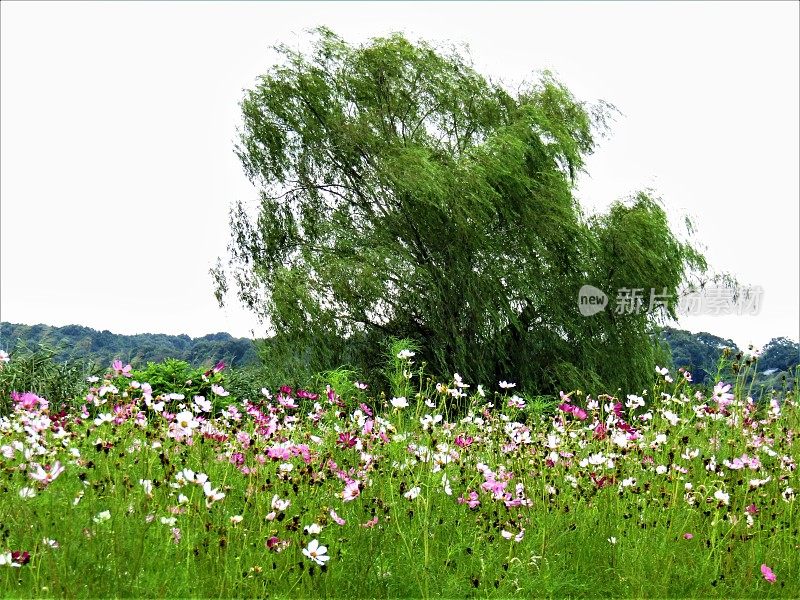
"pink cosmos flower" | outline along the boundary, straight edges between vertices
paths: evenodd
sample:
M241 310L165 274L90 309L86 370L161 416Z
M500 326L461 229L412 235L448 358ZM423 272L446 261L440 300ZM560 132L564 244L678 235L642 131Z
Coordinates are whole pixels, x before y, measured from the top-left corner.
M342 518L338 515L334 509L330 509L330 515L333 521L337 523L338 525L342 526L346 524L346 520Z
M355 446L357 442L357 437L350 432L343 432L339 434L337 444L344 448L351 448Z
M350 481L346 486L342 494L343 501L346 502L352 501L360 495L359 482L357 481Z
M464 448L469 447L473 443L474 439L473 437L469 436L462 435L458 435L455 439L455 444L460 447Z
M478 493L474 491L470 491L467 497L461 496L458 499L458 503L463 504L467 504L470 509L473 509L480 505L480 502Z
M58 460L52 466L46 469L40 465L36 465L36 471L29 473L30 477L35 480L46 486L53 482L60 474L64 472L64 468Z
M687 540L690 540L694 537L692 533L688 533L688 532L683 534L683 538Z
M606 435L606 429L603 423L598 423L594 430L594 439L601 440L605 439Z
M772 570L765 564L762 564L760 568L763 576L765 580L771 583L776 583L776 576Z
M280 405L285 408L297 408L298 406L294 401L292 397L282 394L278 394L277 400Z
M124 365L121 360L115 359L112 364L112 368L115 376L122 376L130 378L132 376L131 373L132 368L130 364Z
M11 399L24 409L29 411L37 408L37 406L43 410L48 408L48 401L31 392L26 392L21 394L15 391L11 391Z
M721 409L732 403L734 399L734 395L729 392L731 385L723 382L718 382L713 391L713 395Z
M272 536L267 540L266 545L269 550L277 552L281 552L291 544L290 540L282 540L276 536Z
M376 515L374 518L361 525L361 527L368 528L373 528L378 522L378 518Z
M558 405L558 409L564 412L568 413L572 413L574 407L570 404L568 402L564 402L564 403Z
M507 402L508 407L521 409L525 407L526 403L523 399L516 395L512 395Z

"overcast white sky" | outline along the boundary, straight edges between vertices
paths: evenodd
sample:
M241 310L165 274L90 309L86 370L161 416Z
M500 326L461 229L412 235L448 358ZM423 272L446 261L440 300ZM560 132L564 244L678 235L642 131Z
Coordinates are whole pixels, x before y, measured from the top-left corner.
M229 205L235 200L256 198L233 153L242 92L273 64L272 44L304 44L306 29L324 24L354 44L395 30L432 41L467 43L478 70L497 79L516 82L548 67L582 100L605 99L623 112L590 162L579 192L586 207L600 208L645 186L656 190L674 217L687 212L695 218L711 264L765 290L759 316L698 317L681 321L683 327L759 345L778 335L798 339L800 226L798 176L800 161L798 3L422 3L44 3L2 2L1 12L0 319L16 323L79 324L120 333L160 332L198 335L225 330L236 336L264 335L254 319L238 308L218 309L207 269L227 250Z

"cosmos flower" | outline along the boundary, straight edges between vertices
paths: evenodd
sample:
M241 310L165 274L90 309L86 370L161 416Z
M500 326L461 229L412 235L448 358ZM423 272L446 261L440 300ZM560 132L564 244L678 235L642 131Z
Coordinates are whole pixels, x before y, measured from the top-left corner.
M772 570L766 564L762 564L760 568L764 579L770 583L776 583L776 576Z
M211 387L212 392L216 395L222 397L228 396L229 392L225 390L222 386L215 384L214 383Z
M93 516L93 521L98 524L102 523L111 519L111 514L109 510L99 512L94 518Z
M393 397L390 401L391 405L396 408L405 408L409 406L407 399L402 396L400 397Z
M348 502L354 500L360 495L359 481L352 481L347 483L342 493L342 497L344 502Z
M733 394L729 392L731 385L723 382L718 382L713 391L713 396L721 409L731 404L734 398Z
M304 555L315 562L320 565L324 565L330 558L327 554L327 547L320 545L317 539L311 540L306 548L302 550Z
M403 493L404 497L410 500L413 500L417 498L421 492L421 488L418 486L414 486L416 487L412 487L409 491L404 494Z
M121 360L115 359L112 364L112 368L115 376L122 376L130 378L132 376L131 373L132 368L130 364L124 365Z
M45 487L54 481L65 470L60 461L56 461L48 470L39 465L35 465L36 469L29 474L31 478L39 482Z
M730 504L729 503L730 495L722 490L717 490L714 494L714 498L726 505Z

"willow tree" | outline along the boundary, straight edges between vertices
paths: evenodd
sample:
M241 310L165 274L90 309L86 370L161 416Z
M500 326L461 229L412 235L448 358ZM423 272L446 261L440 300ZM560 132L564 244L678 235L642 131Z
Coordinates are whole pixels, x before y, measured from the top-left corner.
M397 34L353 47L325 28L318 30L310 54L279 46L281 61L258 80L242 101L243 127L237 152L248 178L261 190L256 210L239 203L231 212L230 262L214 269L218 300L223 301L232 276L239 299L277 331L319 348L343 340L368 339L372 345L396 336L416 339L433 370L443 376L457 371L474 382L492 383L498 377L514 378L529 387L553 387L560 377L607 384L642 380L646 370L642 358L653 354L649 332L655 313L585 317L578 312L577 292L584 283L676 290L687 268L703 260L672 235L660 206L644 194L612 208L607 216L585 220L573 194L576 178L606 121L606 106L585 106L549 74L513 93L479 75L460 52L412 42ZM675 311L674 297L663 311Z

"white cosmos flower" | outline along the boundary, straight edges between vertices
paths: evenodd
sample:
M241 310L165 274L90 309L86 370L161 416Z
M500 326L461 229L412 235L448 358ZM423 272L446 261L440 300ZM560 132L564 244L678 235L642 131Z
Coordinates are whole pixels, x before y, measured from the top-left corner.
M111 423L113 420L113 416L109 413L100 413L98 417L94 419L94 423L96 426L100 426L105 423Z
M153 491L153 486L151 480L139 479L139 483L143 486L146 496L152 497Z
M445 472L442 477L442 483L444 490L444 492L448 495L452 495L452 491L449 478L447 476Z
M626 448L628 445L628 441L627 437L624 432L618 430L612 437L612 442L617 446L621 448Z
M421 492L421 488L417 486L413 487L409 490L409 491L404 494L404 497L410 500L413 500L417 498Z
M409 406L407 399L402 396L400 397L393 397L390 401L391 405L396 408L404 408Z
M176 415L175 420L176 425L184 431L193 429L197 427L198 423L195 419L193 413L189 411L182 411Z
M516 387L516 383L509 383L504 380L499 382L499 387L503 389L508 389Z
M180 486L186 485L188 483L195 483L195 472L190 469L186 468L181 471L177 473L175 477L177 482Z
M315 535L319 534L322 530L322 527L318 524L315 523L304 527L304 531L309 534L311 535Z
M323 564L331 558L327 554L327 547L320 545L317 539L311 540L306 548L302 550L303 554L320 565L325 565Z
M207 400L202 396L196 395L194 397L194 401L192 405L192 409L197 413L201 412L205 412L210 413L213 408L211 402Z
M277 511L284 511L288 508L290 504L290 500L281 500L276 493L273 497L271 504L272 508Z
M35 497L36 495L34 488L30 487L24 487L20 489L19 494L20 497L26 499Z
M400 351L397 355L398 358L405 360L409 359L416 355L413 351L406 349Z
M109 510L105 510L97 514L93 519L94 522L99 524L111 519L111 515Z
M587 460L588 464L594 466L598 466L604 464L607 460L605 456L601 453L594 453L589 456Z
M203 491L206 497L206 504L209 508L214 502L221 500L225 497L225 494L221 492L217 489L212 487L210 482L206 481L203 485Z
M721 490L717 490L714 494L714 498L726 505L730 504L729 503L729 494L724 492Z
M215 384L214 383L211 387L213 393L221 397L229 396L229 392L225 390L222 386Z

